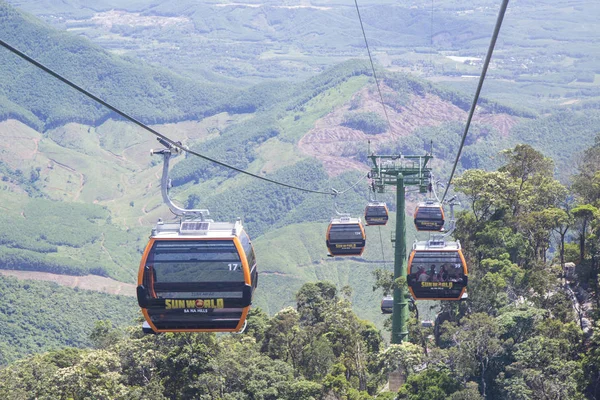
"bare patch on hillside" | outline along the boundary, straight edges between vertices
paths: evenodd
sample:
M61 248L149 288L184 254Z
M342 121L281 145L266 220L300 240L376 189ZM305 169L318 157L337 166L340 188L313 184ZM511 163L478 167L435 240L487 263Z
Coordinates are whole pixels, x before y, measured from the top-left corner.
M96 13L90 20L92 23L110 28L114 25L139 26L158 27L156 26L164 27L176 25L181 26L185 24L193 25L191 20L186 17L158 16L159 15L143 15L139 13L132 13L121 10L111 10L111 11ZM78 22L73 20L68 22Z
M53 282L63 286L67 286L73 288L77 288L117 295L118 294L132 297L136 295L136 285L124 283L112 279L93 275L79 276L63 275L44 272L30 271L6 270L0 270L0 275L11 276L22 280L26 279L48 281Z
M304 136L298 143L299 148L304 152L321 160L330 176L336 176L350 168L365 171L370 167L356 159L356 154L367 151L367 142L371 140L371 149L376 150L386 144L411 135L417 128L430 126L434 127L453 121L464 123L467 118L467 112L435 95L427 94L423 96L412 95L405 106L394 109L386 104L386 109L392 129L380 134L366 134L362 131L349 128L341 125L346 114L351 111L349 103L340 107L316 122L315 127ZM518 122L515 118L505 114L484 114L477 111L473 119L473 123L491 125L499 130L500 134L505 137L509 135L510 130ZM365 88L357 94L360 104L356 111L367 112L375 112L384 117L383 109L377 93ZM384 86L381 90L385 93L393 93L392 89Z

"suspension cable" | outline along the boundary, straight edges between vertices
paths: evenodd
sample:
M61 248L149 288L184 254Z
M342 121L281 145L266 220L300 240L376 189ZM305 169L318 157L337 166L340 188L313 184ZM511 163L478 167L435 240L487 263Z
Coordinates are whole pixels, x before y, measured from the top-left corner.
M172 146L193 155L213 163L238 172L261 180L285 187L305 192L317 194L330 195L335 195L333 192L308 189L267 178L241 169L209 157L192 150L173 140L148 126L84 89L32 58L0 39L0 45L4 47L8 50L39 68L88 97L133 123L146 130L163 140ZM343 194L357 185L358 182L350 187L337 193Z
M434 0L431 0L431 12L430 33L430 48L429 59L431 71L432 76L434 72L433 63L433 51L434 53L433 45L433 41L434 21Z
M455 172L466 138L470 125L478 100L492 55L507 7L509 0L503 0L502 4L500 8L495 27L488 50L474 98L471 107L461 141L451 174L442 197L442 202L443 202L447 194Z
M384 266L386 265L385 255L384 252L383 241L382 237L381 226L378 227L379 229L380 245L382 253L382 258Z
M391 134L392 132L392 126L390 121L382 94L378 79L376 73L373 61L367 39L362 20L358 5L357 0L355 0L355 4L363 36L368 54L374 78L379 95L388 126Z
M369 173L367 173L359 178L354 184L342 191L336 191L336 194L343 194L347 192L355 187L360 183L361 183L363 179L367 178Z

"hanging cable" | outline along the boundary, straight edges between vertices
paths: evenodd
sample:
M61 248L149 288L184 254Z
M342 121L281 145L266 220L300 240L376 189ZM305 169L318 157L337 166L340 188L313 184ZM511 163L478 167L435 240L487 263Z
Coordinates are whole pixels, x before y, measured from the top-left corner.
M444 193L441 200L444 201L449 189L463 148L470 125L478 100L486 74L492 55L507 7L509 0L503 0L497 19L496 24L488 50L477 88L468 117L456 158Z
M430 62L431 74L433 75L434 70L433 65L433 36L434 16L434 0L431 0L431 13L430 34L430 52L429 54L430 58Z
M386 265L385 255L384 251L382 235L381 230L381 226L379 226L379 231L380 243L382 254L382 258L384 266Z
M355 4L363 36L368 54L374 78L379 95L383 109L388 125L391 134L392 132L392 127L387 111L380 87L378 79L376 73L373 61L369 47L361 16L358 5L357 0L355 0Z
M360 183L361 183L363 179L367 178L369 173L367 173L358 180L352 185L346 189L342 191L336 191L337 194L343 194L347 192L355 187Z
M4 41L0 40L0 45L4 47L8 50L39 68L88 97L99 103L107 108L151 133L173 146L183 151L213 163L238 172L261 180L285 187L309 193L329 195L335 195L331 192L308 189L281 182L258 175L249 172L201 154L188 148L164 135L134 118L115 107L79 86L15 48ZM346 189L337 193L342 194L355 187L357 183Z

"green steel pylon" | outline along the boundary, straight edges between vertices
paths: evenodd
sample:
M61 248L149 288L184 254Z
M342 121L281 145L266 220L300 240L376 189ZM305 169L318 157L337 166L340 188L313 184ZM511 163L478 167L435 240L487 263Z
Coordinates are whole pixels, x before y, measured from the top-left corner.
M406 241L405 208L405 186L418 186L421 193L426 193L431 175L431 169L427 167L428 161L434 157L430 153L422 156L412 155L378 155L372 154L368 157L372 160L374 166L371 171L371 176L375 188L379 193L384 192L386 186L396 186L397 200L397 209L395 233L395 243L394 280L400 277L407 278ZM396 288L393 292L393 300L392 331L391 344L399 344L408 339L408 294L406 288Z

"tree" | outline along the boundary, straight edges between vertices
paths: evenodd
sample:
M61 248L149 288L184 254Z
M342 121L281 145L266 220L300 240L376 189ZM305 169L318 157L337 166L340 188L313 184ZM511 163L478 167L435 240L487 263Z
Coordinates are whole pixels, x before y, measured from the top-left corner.
M513 354L515 361L506 368L506 372L501 374L498 380L507 397L513 399L580 399L584 398L578 387L582 374L581 362L570 360L565 357L564 350L565 343L560 340L547 338L543 336L535 336L518 345Z
M280 359L291 364L295 371L299 367L301 360L303 348L306 342L306 335L299 325L300 315L297 311L290 307L287 307L279 312L271 319L265 332L265 338L263 344L263 351L274 359Z
M533 258L539 260L546 262L546 257L547 251L550 246L550 238L552 230L556 225L556 213L551 212L547 209L542 211L533 211L524 215L520 220L520 229L525 232L526 236L533 251Z
M247 325L245 333L254 337L257 343L262 343L265 336L265 333L268 328L269 320L269 316L259 307L254 307L249 310L247 321Z
M299 290L296 295L297 307L302 323L312 325L324 321L324 315L338 299L336 286L328 282L318 282L316 283L305 283Z
M416 372L418 368L422 366L424 361L424 356L423 349L419 346L409 342L404 342L400 344L392 344L380 354L380 356L387 372L391 372L399 370L403 373L403 376L407 377Z
M526 182L537 176L551 177L553 173L553 161L549 158L545 157L539 152L529 145L523 144L519 144L513 149L508 149L501 152L508 162L502 167L497 170L501 172L508 172L512 178L516 180L520 190L522 190Z
M480 313L475 313L462 320L460 326L444 323L446 330L443 339L453 345L448 351L450 364L457 375L464 378L475 377L479 380L481 394L485 397L489 381L494 378L488 375L492 362L503 353L502 343L499 338L500 332L497 321L486 314Z
M475 222L486 221L495 213L508 206L506 202L507 196L507 192L516 190L516 188L507 172L488 172L481 170L466 170L461 177L456 178L454 182L456 191L464 194L470 202L471 209L475 217Z
M218 342L218 353L210 362L211 371L210 375L204 374L203 381L207 383L212 377L212 382L216 381L218 390L215 397L220 398L243 399L241 398L273 400L282 398L284 394L289 392L289 386L294 380L293 368L288 364L280 360L274 360L266 355L259 352L253 337L229 337ZM193 390L195 385L192 381L190 386ZM194 394L189 396L190 398L198 396Z
M402 386L398 392L398 399L417 400L446 400L452 394L460 389L460 383L455 380L445 372L432 369L427 369L420 373L409 376L406 383Z
M571 212L579 228L578 236L580 247L580 259L582 262L585 258L585 243L587 236L589 232L590 222L594 219L598 217L599 213L597 208L589 204L586 204L573 208Z
M128 389L120 380L121 366L120 361L116 354L105 350L98 350L96 351L83 353L80 360L74 365L61 369L60 374L55 375L53 381L53 386L58 387L61 394L60 397L65 398L83 399L90 398L122 398L127 394Z
M585 150L583 157L581 157L578 167L578 172L573 178L573 182L572 189L581 197L583 204L596 204L600 197L600 135L597 135L593 146Z
M561 267L564 269L565 259L565 238L568 231L573 223L573 218L571 214L566 211L559 208L549 208L542 212L547 214L545 218L550 218L553 222L551 230L558 235L559 239L559 255Z
M90 339L96 349L104 349L112 345L116 344L119 340L121 336L121 332L114 327L112 323L108 320L101 320L97 321L90 335Z

